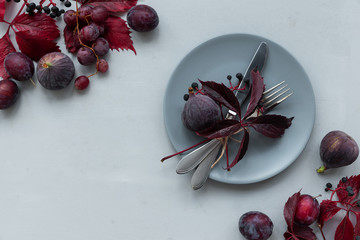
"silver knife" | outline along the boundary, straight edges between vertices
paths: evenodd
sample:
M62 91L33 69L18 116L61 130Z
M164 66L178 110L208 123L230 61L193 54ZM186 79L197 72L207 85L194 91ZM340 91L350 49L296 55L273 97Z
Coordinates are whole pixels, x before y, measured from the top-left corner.
M207 179L211 169L210 168L199 166L203 164L205 166L212 165L217 155L212 151L216 148L219 149L220 141L216 139L212 139L207 143L184 156L179 162L175 171L180 174L186 173L190 171L198 166L198 168L195 172L193 176L192 183L194 189L199 189ZM261 42L258 47L249 65L246 70L242 81L240 84L239 88L244 88L246 89L241 91L237 91L233 94L238 95L240 106L249 95L251 87L251 83L250 74L252 69L257 68L261 72L265 64L268 54L268 47L265 42ZM235 117L236 113L230 110L229 110L226 118L231 119ZM208 169L208 171L204 171L204 169Z

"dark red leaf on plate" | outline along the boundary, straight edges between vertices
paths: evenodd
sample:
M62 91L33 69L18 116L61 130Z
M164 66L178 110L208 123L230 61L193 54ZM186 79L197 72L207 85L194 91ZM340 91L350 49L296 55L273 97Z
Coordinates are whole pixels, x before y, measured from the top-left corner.
M289 230L293 231L294 220L296 207L298 203L300 195L300 191L291 196L286 203L284 207L284 212L283 212L285 220L287 224L290 229Z
M115 13L120 13L128 11L129 9L137 4L137 0L81 0L77 2L79 2L83 4L85 3L95 7L96 6L102 6L108 9L108 11Z
M240 144L240 148L239 146L238 152L235 158L231 164L229 165L228 170L235 166L244 156L248 148L249 140L249 133L244 127L243 130L244 128L243 132L244 132L241 143Z
M9 37L9 33L7 32L0 40L0 77L3 77L1 78L6 79L10 77L6 71L4 65L4 60L7 55L12 52L15 52L16 50L11 42L11 41Z
M21 32L26 32L26 36L32 39L38 38L39 39L43 39L54 40L60 36L60 32L56 24L56 21L49 16L44 13L37 13L33 16L24 13L14 18L12 26L16 28L16 33Z
M346 215L341 222L337 228L335 234L335 240L353 240L354 238L354 229L353 225L350 220L348 214L346 214Z
M356 220L356 222L354 232L355 236L360 236L360 212L355 212Z
M5 11L6 9L5 4L5 0L0 0L0 22L3 22L4 20Z
M232 91L222 83L221 84L211 81L206 81L204 82L200 80L199 81L202 85L202 89L204 93L217 102L231 110L237 113L240 118L241 114L241 110L239 102L233 91Z
M67 25L64 29L64 37L65 43L67 50L71 53L75 53L81 46L78 36L77 31L74 31L74 29L68 26Z
M250 76L252 81L250 101L246 112L244 116L244 119L251 115L254 112L260 101L261 100L264 89L264 82L263 78L258 70L254 71L253 69Z
M233 135L234 134L239 131L242 127L240 122L235 120L225 119L226 120L221 120L219 121L211 127L204 130L200 132L197 132L198 135L204 137L212 139L215 138L221 138Z
M16 40L21 51L23 53L35 61L37 61L44 55L50 52L60 52L60 50L56 43L54 41L44 38L39 38L33 35L27 31L21 31L16 33Z
M341 208L337 206L337 202L329 200L323 200L320 204L320 213L318 218L318 222L321 228L323 226L325 222L329 220L341 210Z
M136 52L133 46L133 42L131 39L130 35L130 31L124 20L119 17L115 16L109 16L105 22L105 32L104 37L109 43L109 45L110 49L119 51L119 49L126 50L132 50L136 55Z
M293 118L288 118L284 116L278 115L262 115L257 117L251 118L248 119L248 125L252 127L257 131L265 136L272 138L276 138L281 137L284 133L286 129L290 127L292 122Z
M357 196L359 192L360 184L360 175L358 175L354 176L348 177L346 182L344 182L340 180L337 189L336 193L340 202L344 204L347 202L354 200ZM349 196L348 192L346 189L347 187L351 187L354 193L354 195L353 196Z

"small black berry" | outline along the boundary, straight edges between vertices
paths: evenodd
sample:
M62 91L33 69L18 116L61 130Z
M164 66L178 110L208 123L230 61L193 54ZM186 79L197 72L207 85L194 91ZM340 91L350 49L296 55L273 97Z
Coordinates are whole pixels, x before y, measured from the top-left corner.
M183 97L186 102L189 98L189 94L185 94Z
M193 82L191 86L192 88L196 89L198 87L198 83L194 82Z
M236 75L236 79L237 78L240 80L244 79L243 78L243 74L241 73L237 73Z
M14 0L14 2L19 3L21 1L19 0Z
M64 8L63 10L62 8L60 11L61 14L64 14L65 12Z
M59 8L55 6L54 6L51 8L51 12L57 13L59 10Z
M51 13L50 12L50 8L48 6L44 6L43 9L43 11L47 14Z
M52 18L56 18L56 14L52 12L51 14L50 12L50 17Z
M30 12L32 12L32 10L28 7L26 7L25 11L29 13Z
M64 2L66 0L61 0L59 1Z
M11 2L11 0L6 0L6 2Z
M325 188L326 193L328 190L329 192L329 188Z
M227 75L227 79L230 81L232 78L232 76L231 75Z
M29 3L28 7L33 10L35 9L36 5L34 2L30 2L32 3Z
M347 177L344 177L340 180L344 183L347 182Z
M37 5L35 8L40 12L42 9L41 5Z
M59 11L55 13L57 17L61 16L61 12Z
M331 183L327 183L326 186L328 188L332 188L332 184Z
M65 7L70 7L71 6L71 2L67 0L66 2L65 0L65 4L64 2Z
M28 12L29 17L30 16L34 16L36 14L32 11L30 12Z

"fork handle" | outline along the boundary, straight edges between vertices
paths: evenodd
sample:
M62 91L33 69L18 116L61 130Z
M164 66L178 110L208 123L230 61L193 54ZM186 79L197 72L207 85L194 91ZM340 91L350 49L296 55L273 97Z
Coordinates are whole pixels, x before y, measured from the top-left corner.
M179 162L176 168L176 172L179 174L183 174L187 173L197 167L209 154L217 145L220 145L220 141L216 139L213 139L208 142L200 147L194 150L182 158Z

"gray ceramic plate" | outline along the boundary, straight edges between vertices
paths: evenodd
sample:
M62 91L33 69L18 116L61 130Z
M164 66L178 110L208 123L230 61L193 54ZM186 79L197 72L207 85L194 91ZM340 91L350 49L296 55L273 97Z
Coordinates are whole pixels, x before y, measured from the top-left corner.
M210 178L217 181L233 184L242 184L258 182L269 178L281 172L297 159L305 147L311 134L315 117L315 99L312 87L308 77L303 68L293 56L278 44L258 36L243 34L231 34L214 38L200 45L194 49L179 63L169 81L164 101L164 112L165 124L168 135L176 151L181 151L201 141L203 139L184 127L181 120L181 113L185 103L183 97L191 83L200 79L204 81L214 81L228 83L226 76L230 74L234 76L238 72L244 72L250 61L257 47L261 41L266 41L269 46L269 54L267 63L262 73L266 86L272 86L281 81L285 80L294 93L290 98L271 112L289 117L295 117L292 125L280 139L271 139L261 135L250 128L250 143L245 157L229 172L223 169L227 165L224 157L210 174ZM237 151L237 145L233 142L229 147L230 162L234 157Z

